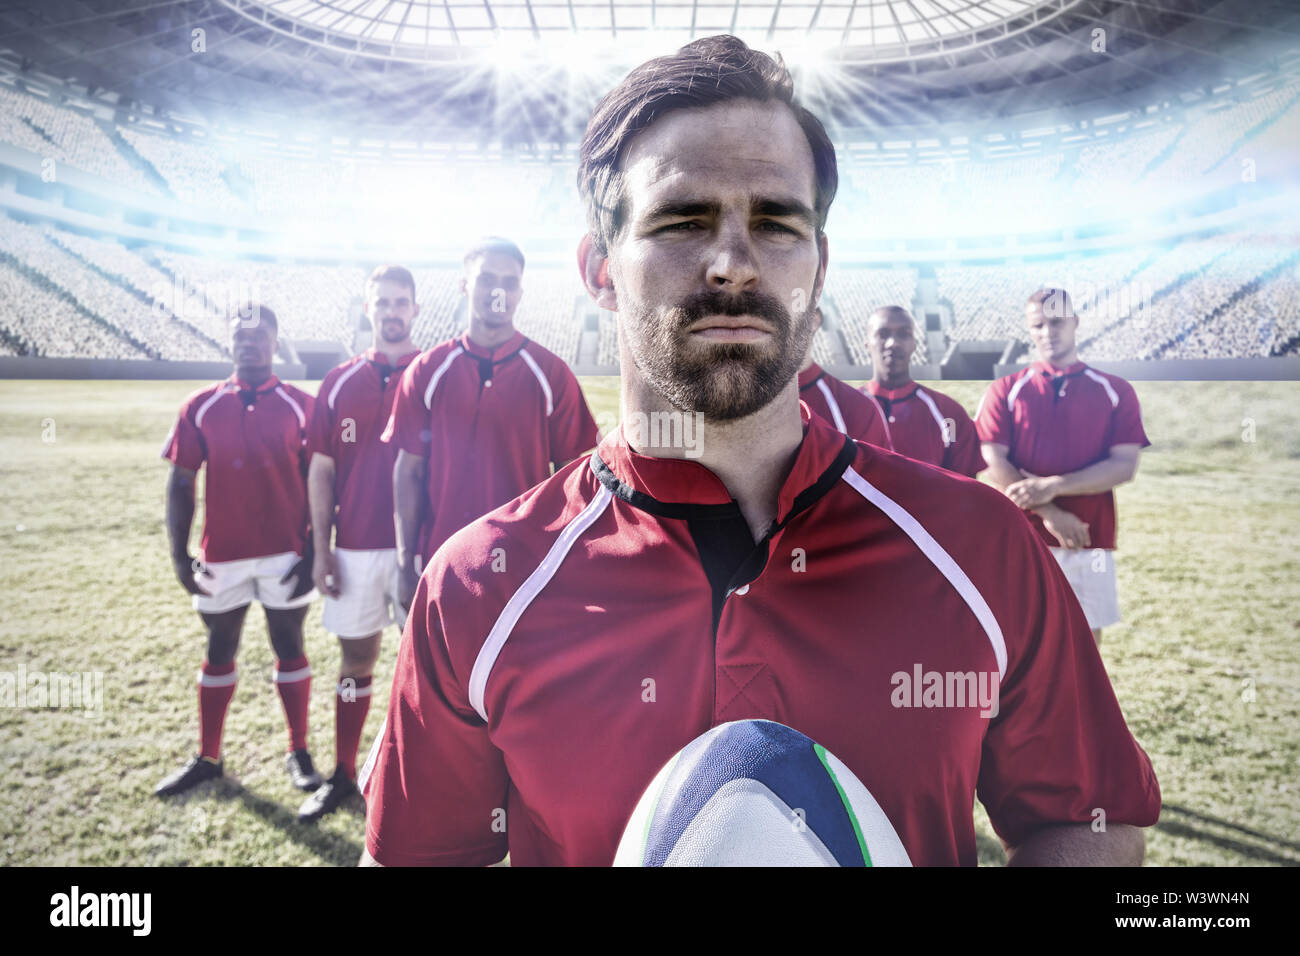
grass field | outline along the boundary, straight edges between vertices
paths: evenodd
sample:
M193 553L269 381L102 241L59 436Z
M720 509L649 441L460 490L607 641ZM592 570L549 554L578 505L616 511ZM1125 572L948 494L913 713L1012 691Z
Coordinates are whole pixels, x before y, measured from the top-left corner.
M172 575L162 519L165 469L157 454L182 398L199 383L6 381L0 392L0 672L103 672L102 711L97 717L72 709L0 707L0 862L25 865L354 864L363 846L363 821L359 813L341 813L308 827L295 822L301 798L281 767L286 740L264 623L255 610L249 616L239 661L241 678L225 728L226 781L166 803L151 797L152 786L194 752L197 732L194 677L204 649L200 622ZM1149 865L1300 864L1300 443L1300 385L1293 383L1136 383L1153 447L1144 454L1136 482L1120 490L1120 593L1126 621L1106 632L1103 653L1130 726L1154 762L1166 802L1159 825L1147 835ZM323 773L333 767L333 682L338 642L321 630L319 602L307 618L307 650L315 669L310 747ZM377 692L363 739L363 754L383 715L397 641L390 628L376 677ZM603 424L614 419L617 381L585 378L582 385ZM1000 863L1003 854L979 809L981 863ZM984 383L949 383L943 388L973 410Z

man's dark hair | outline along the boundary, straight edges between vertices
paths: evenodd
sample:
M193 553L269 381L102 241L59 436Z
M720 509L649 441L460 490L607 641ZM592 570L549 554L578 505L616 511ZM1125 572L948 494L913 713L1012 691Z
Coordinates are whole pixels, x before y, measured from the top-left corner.
M522 271L525 267L525 258L521 249L512 241L503 237L489 236L477 241L466 254L463 261L464 265L468 266L474 259L497 253L507 255L514 258L519 264Z
M416 295L415 281L411 272L404 267L396 265L380 265L374 269L367 279L367 286L384 281L392 281L409 288L412 301L415 301Z
M621 164L628 142L656 120L673 110L705 107L735 99L783 103L790 107L810 146L816 173L815 209L819 237L839 184L835 150L821 122L794 98L793 80L782 59L752 49L735 36L721 35L696 40L671 55L652 59L635 68L597 103L581 144L577 182L586 210L589 231L596 251L606 256L610 243L622 228L625 214Z

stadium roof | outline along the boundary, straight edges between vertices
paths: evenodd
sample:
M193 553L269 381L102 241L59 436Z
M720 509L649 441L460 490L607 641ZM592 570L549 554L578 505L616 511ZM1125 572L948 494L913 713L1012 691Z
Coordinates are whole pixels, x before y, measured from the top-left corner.
M1243 78L1296 73L1300 55L1300 7L1292 0L772 0L753 4L747 0L65 0L5 0L0 5L0 68L25 81L80 89L128 122L133 114L280 136L298 134L518 143L571 143L579 138L594 101L633 62L670 51L688 37L731 28L757 48L784 54L796 71L801 96L839 136L976 123L995 127L1010 118L1081 119L1229 89ZM569 16L570 29L552 28L549 16ZM694 25L669 27L689 12Z
M578 34L589 52L594 44L611 52L634 53L647 48L666 50L703 36L729 32L758 43L836 51L838 59L865 62L897 61L973 48L1033 29L1081 2L1077 0L780 0L773 2L724 2L701 0L422 0L222 0L227 6L270 29L317 46L384 59L421 62L459 56L466 50L518 49L547 45Z

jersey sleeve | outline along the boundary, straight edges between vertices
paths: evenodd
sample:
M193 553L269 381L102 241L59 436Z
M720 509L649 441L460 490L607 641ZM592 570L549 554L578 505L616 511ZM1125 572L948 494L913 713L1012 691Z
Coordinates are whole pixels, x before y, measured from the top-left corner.
M182 408L177 420L163 445L161 456L181 468L197 471L206 459L207 453L206 443L201 433L194 423L194 402L188 402Z
M1008 653L1007 672L1000 686L997 715L992 718L984 742L977 791L996 833L1014 847L1042 826L1065 823L1154 825L1160 813L1161 793L1149 759L1129 732L1082 610L1060 568L1026 523L1007 523L1001 565L1006 580L1021 582L1019 587L1009 589L1002 607Z
M430 410L424 404L423 391L430 374L426 371L429 367L427 354L410 364L403 373L395 396L389 420L381 436L381 441L393 444L399 449L426 459L430 454L432 443Z
M987 467L981 451L979 437L973 422L963 408L954 402L948 407L948 415L954 421L955 438L945 451L944 467L955 473L974 478L979 472Z
M570 369L557 359L556 363L559 373L553 411L548 421L549 443L551 460L557 467L594 448L599 439L598 428L576 378Z
M419 583L399 650L386 722L376 746L374 767L367 781L367 850L376 861L386 866L417 865L484 866L499 862L508 853L505 813L509 783L503 757L489 739L487 725L469 705L462 683L454 673L442 628L434 575L426 573Z
M322 382L309 419L306 444L308 458L317 453L338 459L335 443L337 434L334 410L330 408L326 398L337 377L335 372L331 372Z
M981 400L975 419L975 427L979 441L1002 444L1012 448L1013 442L1014 420L1012 412L1006 406L1007 378L994 382L989 386Z
M1135 391L1130 383L1121 380L1111 379L1119 397L1119 401L1114 411L1109 442L1110 446L1122 444L1136 444L1144 448L1151 445L1142 425L1140 404Z

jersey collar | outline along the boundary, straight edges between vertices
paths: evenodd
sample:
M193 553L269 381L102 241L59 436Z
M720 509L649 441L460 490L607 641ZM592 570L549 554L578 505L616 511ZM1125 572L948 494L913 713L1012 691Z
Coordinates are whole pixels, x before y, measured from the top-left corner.
M366 360L379 365L403 370L412 361L421 354L420 349L413 350L400 356L395 364L391 364L387 355L372 347L363 353Z
M590 458L590 465L598 480L616 496L639 509L661 517L698 520L738 517L741 510L721 480L704 465L689 459L658 458L637 453L627 444L621 426L604 439ZM783 526L794 514L808 507L825 494L842 475L857 454L858 445L800 405L804 434L793 466L778 495L777 526Z
M504 358L518 351L524 345L526 340L522 333L516 330L512 336L504 342L492 349L485 348L473 342L467 330L460 338L460 345L467 352L478 357L496 360Z
M914 381L910 381L905 385L896 389L883 388L873 379L867 382L866 389L874 396L878 398L885 398L891 401L896 401L908 398L915 394L919 388L919 384Z
M270 391L281 385L280 381L276 375L272 374L269 379L255 388L251 385L240 378L237 370L226 382L241 391L252 391L259 395Z
M809 387L823 374L823 369L815 362L798 374L798 386L801 391Z
M1032 363L1032 367L1043 375L1051 377L1068 376L1076 375L1082 372L1087 368L1086 363L1079 361L1064 368L1057 367L1047 362L1039 360Z

